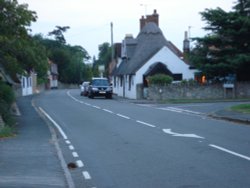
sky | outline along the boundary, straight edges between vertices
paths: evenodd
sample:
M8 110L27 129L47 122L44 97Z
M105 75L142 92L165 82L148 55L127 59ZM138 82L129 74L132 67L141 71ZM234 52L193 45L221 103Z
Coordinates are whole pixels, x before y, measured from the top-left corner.
M183 48L184 32L189 31L190 37L203 37L206 33L202 28L205 26L206 22L202 20L200 13L207 8L211 8L213 9L219 7L226 11L231 11L236 0L127 0L120 1L122 0L18 0L19 4L29 4L28 9L36 12L38 17L37 21L31 25L32 34L36 34L40 33L46 38L48 33L54 30L56 26L70 26L70 28L64 35L68 44L72 45L79 45L86 49L91 57L96 56L98 59L98 46L106 42L111 43L111 21L113 24L113 43L122 42L126 34L132 34L135 38L139 33L139 19L144 15L152 15L155 8L159 16L159 26L163 33L166 39L172 42L181 50Z

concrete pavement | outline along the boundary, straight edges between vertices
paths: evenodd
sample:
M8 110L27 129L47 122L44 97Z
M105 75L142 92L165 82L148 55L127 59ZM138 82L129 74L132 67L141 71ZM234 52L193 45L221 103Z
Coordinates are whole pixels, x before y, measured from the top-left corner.
M250 114L244 113L242 113L234 111L227 109L224 109L220 110L212 114L209 115L214 118L221 119L229 121L231 121L239 123L248 124L250 125Z
M62 188L69 187L67 181L61 162L58 157L58 152L55 143L56 142L50 129L51 129L39 115L31 104L32 96L18 98L17 104L22 115L17 117L17 135L12 138L8 138L0 139L0 187L6 188L10 187L27 188Z

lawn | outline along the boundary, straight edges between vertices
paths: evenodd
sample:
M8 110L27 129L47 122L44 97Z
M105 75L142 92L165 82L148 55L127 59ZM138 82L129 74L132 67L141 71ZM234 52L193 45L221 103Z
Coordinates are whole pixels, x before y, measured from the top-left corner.
M241 105L237 105L230 108L234 111L240 112L247 113L249 113L250 115L250 104L239 104Z

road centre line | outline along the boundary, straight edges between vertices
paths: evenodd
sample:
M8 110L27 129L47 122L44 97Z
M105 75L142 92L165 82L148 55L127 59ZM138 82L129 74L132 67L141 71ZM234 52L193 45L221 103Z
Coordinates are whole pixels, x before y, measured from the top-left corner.
M130 117L124 115L117 113L119 114L115 114L118 116L126 119L130 119Z
M39 110L51 121L58 130L64 139L67 140L68 139L67 136L62 129L49 115L40 107L39 106Z
M97 109L102 109L98 106L93 105L91 106Z
M142 121L136 120L136 122L150 127L155 128L156 126Z
M225 152L239 157L250 161L250 157L240 154L235 152L222 147L216 145L210 144L209 145L209 146L217 149Z
M103 109L103 111L113 114L114 112L111 111L107 109Z

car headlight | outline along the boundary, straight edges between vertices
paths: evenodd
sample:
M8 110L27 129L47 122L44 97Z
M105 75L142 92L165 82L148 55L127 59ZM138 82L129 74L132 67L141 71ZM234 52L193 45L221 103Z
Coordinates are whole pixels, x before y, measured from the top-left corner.
M94 87L91 89L94 91L98 91L98 88Z

